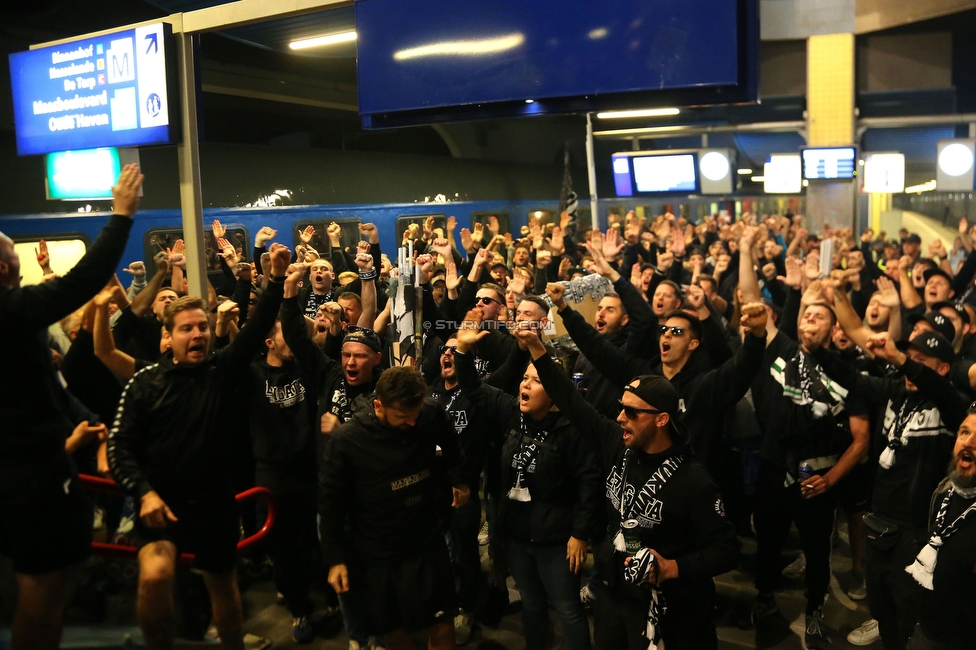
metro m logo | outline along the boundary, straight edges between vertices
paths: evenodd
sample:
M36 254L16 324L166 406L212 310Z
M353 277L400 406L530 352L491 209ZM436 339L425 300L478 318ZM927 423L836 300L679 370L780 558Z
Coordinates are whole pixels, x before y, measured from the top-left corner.
M106 52L108 79L109 84L131 81L135 79L133 43L132 37L111 41L111 45Z

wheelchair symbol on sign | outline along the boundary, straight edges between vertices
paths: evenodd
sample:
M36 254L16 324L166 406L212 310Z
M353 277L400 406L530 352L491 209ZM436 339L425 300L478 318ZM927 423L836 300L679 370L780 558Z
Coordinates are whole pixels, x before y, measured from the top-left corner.
M161 112L161 100L157 93L151 93L147 99L146 110L151 117L155 117Z

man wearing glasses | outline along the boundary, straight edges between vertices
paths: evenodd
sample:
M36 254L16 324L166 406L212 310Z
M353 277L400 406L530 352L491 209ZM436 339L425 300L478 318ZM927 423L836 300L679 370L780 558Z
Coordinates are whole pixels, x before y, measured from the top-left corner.
M595 552L599 580L595 585L594 630L596 646L604 648L643 650L662 641L669 650L717 648L713 577L733 568L739 559L734 527L726 517L722 500L706 469L694 458L679 426L680 394L673 382L660 375L643 374L626 382L616 422L606 418L585 401L535 336L523 336L521 331L516 334L525 343L545 389L561 412L589 435L598 452L606 478L607 539ZM743 324L748 330L747 343L764 347L766 315L760 304L743 307ZM670 330L662 339L688 334L674 334L670 328L682 329L683 322L676 318L664 321Z
M711 461L710 454L714 433L726 410L736 404L744 395L752 378L759 372L763 362L765 342L753 337L746 337L738 353L717 369L706 371L705 359L692 353L701 345L702 325L698 317L683 311L670 311L663 315L658 326L660 359L656 363L628 353L620 349L585 321L582 315L572 309L564 299L564 286L550 282L546 290L560 316L567 331L580 351L609 382L621 389L635 376L650 374L661 375L670 381L678 393L678 402L674 416L699 460L707 467ZM761 304L749 304L750 311L765 311Z
M474 307L482 313L482 329L492 330L492 334L481 340L478 345L476 365L480 375L487 376L500 368L517 347L505 324L508 319L508 314L505 299L505 290L500 286L493 283L487 267L491 263L492 255L487 249L481 248L474 257L471 270L459 291L456 313L463 314Z

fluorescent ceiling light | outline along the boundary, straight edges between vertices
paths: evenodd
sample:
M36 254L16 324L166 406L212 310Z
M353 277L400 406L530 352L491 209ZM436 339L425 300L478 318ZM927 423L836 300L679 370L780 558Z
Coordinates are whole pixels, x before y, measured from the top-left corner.
M748 175L753 173L753 170L749 168L741 168L736 171L740 175Z
M761 176L753 176L749 179L753 182L763 182L765 181L765 177L760 175Z
M627 118L646 117L669 116L678 115L681 111L674 106L669 108L642 109L636 110L612 111L597 113L597 118L602 119L612 119Z
M932 180L916 185L907 187L904 189L905 193L919 193L927 191L934 191L937 186L936 180Z
M473 40L451 41L438 42L406 49L395 52L393 56L394 60L399 61L431 56L476 56L495 53L516 48L525 43L525 36L520 32L499 37Z
M288 46L294 50L299 50L341 43L354 41L358 38L356 31L348 31L319 36L292 41Z

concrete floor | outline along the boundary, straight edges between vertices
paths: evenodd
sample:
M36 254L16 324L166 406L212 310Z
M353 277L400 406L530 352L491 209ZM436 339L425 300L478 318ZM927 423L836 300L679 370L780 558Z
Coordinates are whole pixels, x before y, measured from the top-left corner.
M755 542L744 538L742 567L716 579L719 602L719 647L723 650L744 649L806 650L803 641L805 603L803 581L783 579L782 588L776 595L780 613L767 619L759 631L741 631L729 620L749 605L756 592L753 587L751 568L754 564ZM869 618L865 601L856 602L849 599L844 588L850 567L849 546L839 539L832 558L833 573L829 598L825 606L825 618L828 624L831 648L850 648L845 635ZM270 582L259 582L250 587L244 594L248 631L267 640L273 648L298 647L291 639L291 620L286 609L275 604L275 590ZM512 612L505 616L497 629L480 627L466 647L472 650L519 650L525 646L521 632L521 619L516 605L512 605ZM348 650L348 640L338 620L323 623L320 635L305 647L311 650ZM553 612L554 636L550 649L563 648L558 621ZM797 554L794 531L792 556L784 553L784 562ZM519 597L510 580L510 593L514 601ZM418 637L418 649L425 646Z
M759 631L742 632L731 623L735 615L747 608L755 594L752 582L755 548L754 540L743 539L741 567L717 578L719 647L724 650L743 649L803 650L803 614L804 610L803 581L783 579L781 588L776 597L781 612L766 620ZM243 590L247 650L257 650L298 647L291 638L291 618L287 610L275 603L276 590L270 580L258 580ZM129 586L109 600L108 623L93 626L68 623L61 647L80 649L134 648L142 646L142 635L133 624L134 574ZM845 635L869 618L865 601L855 602L847 598L844 587L850 566L849 548L845 541L846 534L843 526L832 557L833 574L829 599L824 608L832 648L850 648ZM466 647L472 650L521 650L524 646L517 603L513 604L498 628L480 627ZM320 621L318 638L303 647L309 650L348 650L348 639L342 630L340 617ZM13 597L7 580L0 580L9 587L0 591L0 609L8 609ZM795 530L784 555L784 563L798 554ZM562 648L560 626L553 613L554 631L551 649ZM216 642L212 640L208 643L180 643L178 649L211 648ZM9 648L9 632L0 628L0 650ZM519 598L510 578L510 596L514 603ZM324 603L320 595L315 599L319 605L318 619L322 617ZM418 639L418 649L425 646L423 639ZM0 567L0 573L8 573L9 567ZM482 558L487 572L487 557Z

